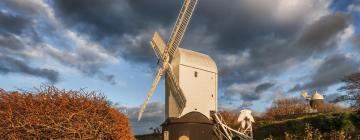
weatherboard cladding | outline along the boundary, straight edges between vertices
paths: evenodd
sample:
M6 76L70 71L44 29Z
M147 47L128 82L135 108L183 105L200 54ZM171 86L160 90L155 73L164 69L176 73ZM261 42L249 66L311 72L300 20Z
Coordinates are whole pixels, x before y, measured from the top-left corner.
M199 112L206 116L210 120L210 111L217 111L217 75L218 71L215 63L209 56L196 52L180 48L179 48L171 62L172 69L175 76L178 80L179 84L183 91L185 97L187 101L184 109L180 112L178 112L177 106L171 94L171 90L166 90L166 103L167 107L165 113L166 111L166 117L176 117L178 118L187 114L194 111ZM167 87L169 89L172 87Z

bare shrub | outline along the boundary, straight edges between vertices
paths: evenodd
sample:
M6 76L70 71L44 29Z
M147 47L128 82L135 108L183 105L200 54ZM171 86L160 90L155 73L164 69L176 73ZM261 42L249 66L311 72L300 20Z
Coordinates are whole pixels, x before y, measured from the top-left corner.
M351 107L352 107L355 109L360 110L360 72L346 76L343 80L343 81L345 85L338 90L343 91L344 91L348 94L338 97L337 100L336 98L334 102L340 102L342 101L350 103Z
M294 98L284 98L286 99L281 99L274 101L271 107L266 110L263 117L268 120L281 120L298 117L302 116L309 113L308 111L310 107L309 103L302 99ZM318 108L318 113L337 112L343 112L348 111L347 108L342 107L332 103L324 103L324 105L320 108Z
M234 129L238 129L240 127L240 123L237 121L238 117L239 116L235 113L227 111L224 111L220 112L220 114L221 115L223 119L228 125L229 126Z
M264 118L271 119L269 120L278 119L282 119L287 117L291 117L295 115L301 114L305 114L306 113L306 109L308 106L308 104L303 100L295 98L288 98L286 99L281 99L274 101L271 107L267 109L265 113L264 114Z

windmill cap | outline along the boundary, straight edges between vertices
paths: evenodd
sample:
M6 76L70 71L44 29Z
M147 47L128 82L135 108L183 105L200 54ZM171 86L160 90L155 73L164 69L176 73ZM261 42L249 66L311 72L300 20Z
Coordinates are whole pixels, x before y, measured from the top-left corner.
M319 99L323 100L324 98L325 97L317 92L312 96L312 98L310 99L315 100L319 100Z
M183 65L196 68L208 71L215 73L218 73L217 67L215 61L210 57L208 55L193 51L181 48L176 49L178 50L176 56L177 54L178 59L175 58L176 63L180 65Z

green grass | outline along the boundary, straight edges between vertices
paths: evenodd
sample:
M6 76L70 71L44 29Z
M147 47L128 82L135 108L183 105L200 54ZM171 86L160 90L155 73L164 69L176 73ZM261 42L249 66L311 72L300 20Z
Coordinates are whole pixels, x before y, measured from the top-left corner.
M296 134L300 135L304 133L306 123L309 124L313 127L317 129L322 133L329 133L335 131L343 130L350 133L359 134L360 132L360 115L353 112L345 112L343 113L321 113L314 115L299 117L298 118L281 121L264 121L258 122L259 126L254 130L254 135L255 139L263 139L271 135L275 138L279 138L283 137L285 132Z
M138 140L162 140L161 135L157 134L147 134L143 135L138 135L134 137Z
M355 136L360 134L360 113L350 112L344 112L342 113L321 113L313 115L298 117L298 118L279 121L261 121L257 122L257 126L258 125L254 131L254 139L262 140L272 135L276 139L284 139L284 134L285 132L298 135L303 135L305 131L305 124L309 124L316 129L323 133L329 133L335 131L343 130L352 134ZM161 135L154 135L150 134L148 135L142 135L136 136L136 140L161 140Z

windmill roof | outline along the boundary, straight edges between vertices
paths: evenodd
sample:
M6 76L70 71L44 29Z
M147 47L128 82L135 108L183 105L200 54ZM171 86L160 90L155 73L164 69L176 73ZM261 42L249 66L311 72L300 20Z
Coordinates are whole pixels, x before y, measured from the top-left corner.
M180 65L184 65L200 69L216 73L218 72L216 64L212 58L205 54L181 48L178 48L177 54L179 57Z
M323 99L324 99L324 96L320 94L317 92L311 97L312 100Z

